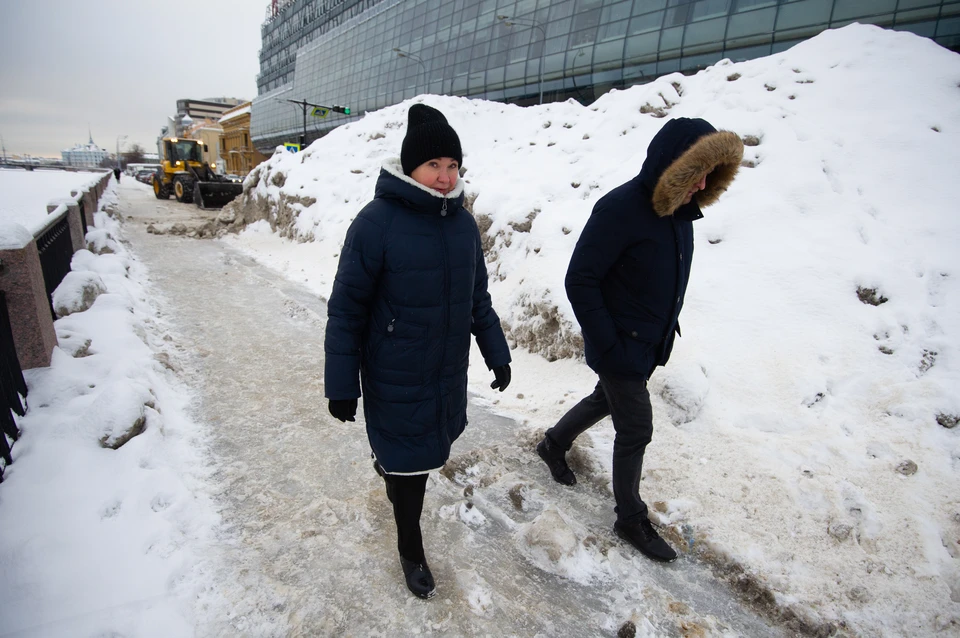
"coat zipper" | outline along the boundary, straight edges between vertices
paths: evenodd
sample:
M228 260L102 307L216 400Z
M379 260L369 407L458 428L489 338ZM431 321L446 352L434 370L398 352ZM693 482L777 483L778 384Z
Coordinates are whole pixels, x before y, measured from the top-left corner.
M442 252L444 281L443 286L444 295L443 300L443 323L441 333L441 353L436 382L437 386L437 432L438 444L442 446L442 439L441 430L444 424L442 419L443 407L441 384L442 373L445 360L446 336L449 320L449 274L447 250L447 246L444 235L443 219L447 216L447 198L444 196L441 211L441 218L438 223Z

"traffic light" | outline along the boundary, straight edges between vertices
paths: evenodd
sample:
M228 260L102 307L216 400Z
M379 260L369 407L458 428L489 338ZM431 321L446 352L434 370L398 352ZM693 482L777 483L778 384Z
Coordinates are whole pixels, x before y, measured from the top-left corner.
M329 108L335 112L340 113L348 115L351 113L350 107L346 107L335 105Z

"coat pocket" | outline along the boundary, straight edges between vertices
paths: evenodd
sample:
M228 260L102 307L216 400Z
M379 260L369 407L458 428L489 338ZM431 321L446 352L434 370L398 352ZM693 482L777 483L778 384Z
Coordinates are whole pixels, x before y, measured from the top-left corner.
M627 318L618 318L616 322L618 333L618 344L603 357L603 367L609 372L634 375L648 375L654 366L655 352L657 343L662 339L662 329L660 324Z
M423 373L423 363L428 344L427 339L428 328L424 325L393 318L385 326L379 340L371 354L371 363L368 371L374 376L390 382L406 385L414 383L422 383Z
M616 321L620 334L624 337L643 344L658 344L663 338L663 334L664 330L662 325L658 323L628 318L623 318Z

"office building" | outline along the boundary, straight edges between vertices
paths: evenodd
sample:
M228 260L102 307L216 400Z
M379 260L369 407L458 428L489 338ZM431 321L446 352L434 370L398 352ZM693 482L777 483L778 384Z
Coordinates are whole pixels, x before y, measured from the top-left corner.
M273 0L262 28L261 71L258 77L258 95L252 105L251 132L254 144L267 154L283 142L296 142L304 132L302 107L291 102L350 106L352 116L331 113L322 119L307 116L306 139L312 140L349 119L423 93L446 94L525 104L574 98L586 105L610 89L644 83L670 72L694 73L724 58L740 61L777 53L824 30L858 22L914 32L953 50L960 48L960 1L950 0Z

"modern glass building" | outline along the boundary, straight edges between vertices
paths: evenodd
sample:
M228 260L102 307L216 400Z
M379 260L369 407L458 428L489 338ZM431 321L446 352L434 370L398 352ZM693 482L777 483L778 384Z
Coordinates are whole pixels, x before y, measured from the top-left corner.
M349 119L423 93L455 95L526 104L574 98L587 104L608 90L643 83L670 72L693 73L726 57L738 62L779 52L828 28L860 22L917 33L955 51L960 49L960 0L273 0L271 13L262 26L261 72L258 77L258 97L253 101L251 129L254 144L268 154L279 144L298 141L304 130L304 110L308 143ZM330 113L323 119L311 117L308 108L290 102L350 106L352 116Z

